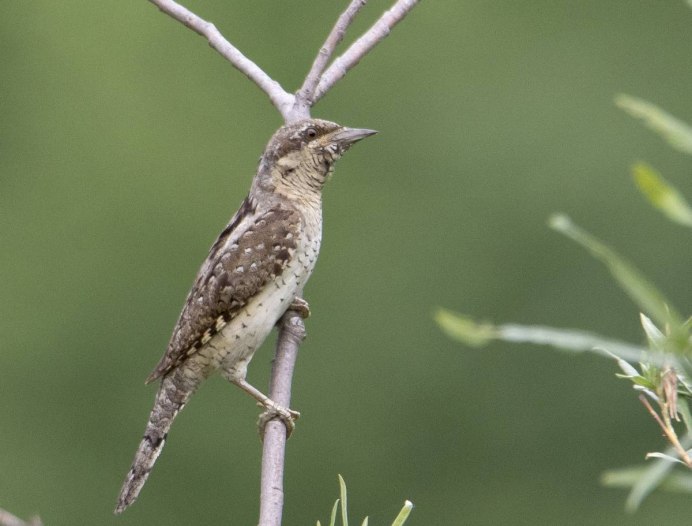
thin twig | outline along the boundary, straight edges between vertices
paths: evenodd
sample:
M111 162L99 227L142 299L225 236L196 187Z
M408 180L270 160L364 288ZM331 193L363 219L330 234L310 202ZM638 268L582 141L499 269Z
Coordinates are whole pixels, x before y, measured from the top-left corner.
M297 100L306 102L308 106L312 106L312 101L316 88L325 69L338 44L342 41L348 28L351 24L356 15L366 4L368 0L352 0L346 10L341 14L318 53L308 74L301 88L296 94Z
M647 410L660 426L664 434L676 451L681 460L689 467L692 468L692 460L685 449L679 441L677 435L671 426L667 426L643 394L638 397Z
M385 12L371 28L351 45L345 53L336 59L324 73L316 89L313 99L313 104L322 98L332 87L338 81L364 57L370 50L387 36L396 24L400 22L417 4L420 0L398 0L392 8Z
M259 526L280 526L282 517L283 501L283 481L285 450L287 435L286 425L276 418L266 424L264 432L261 474L260 513ZM290 310L279 321L279 330L270 383L269 397L279 405L286 408L290 406L292 378L299 347L306 335L305 327L302 319L298 313Z
M272 103L282 115L286 119L294 104L295 97L284 90L279 83L267 75L264 71L229 42L223 36L212 23L204 20L184 7L172 0L148 0L165 13L207 39L211 47L217 51L237 69L243 73L268 95Z

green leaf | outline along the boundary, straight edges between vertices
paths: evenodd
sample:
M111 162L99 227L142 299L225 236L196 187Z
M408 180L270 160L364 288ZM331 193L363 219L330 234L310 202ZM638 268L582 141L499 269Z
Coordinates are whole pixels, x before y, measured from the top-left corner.
M630 379L637 378L641 376L639 372L636 368L626 361L612 353L609 353L616 361L618 365L624 374L621 375L617 374L615 375L617 376Z
M632 174L639 190L648 200L652 205L660 210L671 220L677 223L688 227L692 227L692 210L681 193L671 185L656 171L651 167L643 163L637 163L632 168Z
M667 491L673 492L692 493L692 475L688 471L684 472L672 471L676 464L667 460L659 459L646 465L604 472L600 481L606 486L611 487L632 488L628 496L625 507L628 512L635 512L649 494L657 488ZM666 451L672 456L675 450L671 447Z
M621 94L616 97L615 101L617 105L632 116L643 120L649 128L653 130L659 134L671 144L675 148L687 154L692 154L692 128L684 122L674 117L650 102L627 95Z
M646 454L646 459L655 458L667 461L673 463L677 463L686 466L685 462L675 457L658 452L654 452Z
M692 493L692 474L686 473L674 473L666 479L662 485L662 489L672 492L687 493Z
M663 343L665 342L665 336L655 324L647 316L640 312L640 321L648 340L650 345L657 350L662 350Z
M347 492L345 482L342 476L339 474L338 476L340 488L341 506L342 526L348 526L347 507Z
M438 308L434 315L434 319L443 331L450 337L474 347L479 347L484 346L494 339L499 338L496 330L491 324L481 324L477 323L471 319L443 308Z
M686 337L682 330L683 321L681 317L669 304L665 297L634 267L622 258L613 250L590 234L577 226L566 215L556 214L551 217L549 223L551 227L569 237L585 248L597 259L601 260L608 268L621 287L642 310L650 315L660 326L669 326L675 335L680 349L686 345Z
M657 460L649 465L625 470L615 470L604 473L601 480L604 485L614 487L632 487L627 499L625 505L625 510L631 513L636 511L649 494L659 487L675 465L663 460Z
M334 504L330 517L330 522L329 526L335 526L337 511L340 501L341 500L337 499Z
M577 330L512 324L494 325L488 323L478 324L468 317L440 307L435 314L435 320L448 336L469 345L469 337L473 343L481 340L485 343L494 340L499 340L514 343L528 343L540 345L548 345L572 352L593 352L610 357L621 358L631 362L636 362L647 354L646 348L611 339L592 333Z
M689 406L686 400L679 399L678 400L678 412L681 416L685 425L687 432L687 436L692 436L692 416L690 412ZM689 389L689 386L686 384L683 385Z
M406 500L402 508L392 524L392 526L402 526L408 518L413 508L413 503L407 500Z

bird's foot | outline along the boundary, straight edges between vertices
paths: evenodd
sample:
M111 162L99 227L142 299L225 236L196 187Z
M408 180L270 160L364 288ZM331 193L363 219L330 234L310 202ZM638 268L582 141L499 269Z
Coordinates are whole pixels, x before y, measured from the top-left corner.
M228 379L257 400L257 405L266 409L260 416L258 422L258 428L261 440L264 438L266 424L277 417L283 421L287 432L287 437L291 435L295 427L295 421L300 417L300 413L279 405L246 381L244 378L229 374Z
M300 297L296 297L290 305L287 310L293 311L299 314L302 319L307 319L311 314L309 305L307 301Z
M290 437L295 427L295 421L300 417L300 413L296 411L278 405L270 400L258 403L259 407L265 407L265 411L259 415L257 424L259 433L263 441L265 433L265 428L268 422L278 417L284 424L286 428L287 438Z

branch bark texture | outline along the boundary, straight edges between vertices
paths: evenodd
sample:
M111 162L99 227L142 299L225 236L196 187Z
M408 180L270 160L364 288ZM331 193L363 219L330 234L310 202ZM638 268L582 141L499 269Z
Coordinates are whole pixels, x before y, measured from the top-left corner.
M277 526L281 524L284 497L283 486L284 465L287 430L283 422L275 418L267 423L264 431L261 476L260 511L259 526ZM306 335L305 327L301 316L290 309L282 318L279 324L279 331L271 376L269 397L282 407L290 407L292 379L299 348Z
M366 4L368 0L352 0L347 8L338 19L317 55L310 70L306 76L305 80L301 88L297 93L297 98L305 101L310 107L313 103L315 90L330 59L339 43L343 40L347 29L351 24L356 15Z
M283 116L291 109L294 103L294 96L286 92L277 81L272 78L228 41L218 30L213 23L204 20L186 8L172 0L148 0L165 13L208 40L210 46L218 52L237 69L244 74L268 95L272 103Z
M416 5L420 0L398 0L393 7L384 13L370 29L352 44L344 54L337 58L322 76L315 93L313 103L318 101L351 69L371 50L390 33L394 26L400 22Z

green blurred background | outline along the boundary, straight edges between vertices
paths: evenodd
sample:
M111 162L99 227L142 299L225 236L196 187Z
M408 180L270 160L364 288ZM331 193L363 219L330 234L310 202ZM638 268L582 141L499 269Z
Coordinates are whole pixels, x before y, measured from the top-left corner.
M433 323L431 313L441 305L484 319L584 328L635 342L642 341L637 312L600 265L545 225L550 212L563 211L629 257L685 312L691 295L689 234L652 210L635 191L628 168L638 158L650 162L687 195L692 195L691 162L615 107L612 98L620 91L648 99L686 120L692 120L692 11L684 1L425 1L315 108L314 116L381 131L344 157L325 193L325 236L320 263L306 291L313 312L296 373L293 406L304 414L288 449L285 520L286 525L323 523L337 494L337 472L346 477L353 519L369 514L371 524L389 524L406 497L416 503L410 525L599 525L690 524L690 497L655 494L634 517L622 512L625 493L598 485L602 471L641 462L645 452L663 448L659 432L626 383L615 380L616 365L592 356L574 357L545 349L498 344L478 352L448 340ZM142 0L114 2L3 1L0 22L0 420L0 505L23 517L39 512L46 525L257 524L260 447L254 424L258 411L250 399L218 377L208 381L176 422L168 444L137 504L119 519L110 514L152 404L154 388L142 382L162 354L190 284L212 241L246 194L260 151L281 120L264 95L190 31ZM288 89L295 90L345 1L184 1L187 6L208 20ZM265 387L272 351L269 341L255 358L248 378ZM390 2L372 0L347 37L349 41L370 25Z

